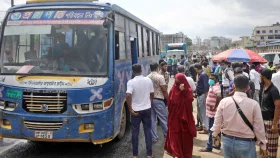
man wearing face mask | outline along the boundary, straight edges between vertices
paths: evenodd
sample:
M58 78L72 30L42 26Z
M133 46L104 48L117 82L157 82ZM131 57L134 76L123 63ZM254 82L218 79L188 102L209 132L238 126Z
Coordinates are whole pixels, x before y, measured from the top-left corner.
M212 149L215 148L219 150L221 146L221 144L218 139L217 145L215 141L215 146L213 146L212 133L211 129L214 123L214 119L216 112L216 110L220 102L221 98L221 90L217 75L213 74L211 74L209 79L209 83L210 87L208 93L208 95L206 99L206 114L209 118L209 127L208 132L209 130L209 137L206 148L201 149L198 151L203 152L212 152ZM219 135L220 137L220 134Z
M277 157L278 143L279 135L278 128L280 112L280 97L278 89L274 85L271 81L272 75L272 71L268 69L263 69L261 72L261 77L260 77L263 87L262 97L261 102L261 110L264 122L265 131L266 137L268 141L267 146L268 157L271 158L275 158Z
M231 63L227 62L222 62L221 68L222 68L222 95L223 98L227 97L229 93L230 82L234 80L234 73L231 67Z

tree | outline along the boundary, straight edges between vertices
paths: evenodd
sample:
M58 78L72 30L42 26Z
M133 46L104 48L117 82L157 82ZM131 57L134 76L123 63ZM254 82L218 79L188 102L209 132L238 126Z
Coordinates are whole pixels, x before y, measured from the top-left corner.
M192 46L192 40L190 38L186 37L185 38L185 43L186 43L188 47Z
M225 51L229 49L229 46L227 45L223 45L225 46L222 46L220 50L223 51Z

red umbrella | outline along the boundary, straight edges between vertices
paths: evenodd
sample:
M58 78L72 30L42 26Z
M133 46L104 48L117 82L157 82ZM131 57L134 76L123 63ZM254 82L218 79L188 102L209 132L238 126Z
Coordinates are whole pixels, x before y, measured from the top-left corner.
M247 62L247 63L251 62L255 62L266 63L267 61L267 60L257 53L253 51L245 49L229 49L229 50L222 52L216 55L211 59L215 62L216 62L224 60L230 62Z

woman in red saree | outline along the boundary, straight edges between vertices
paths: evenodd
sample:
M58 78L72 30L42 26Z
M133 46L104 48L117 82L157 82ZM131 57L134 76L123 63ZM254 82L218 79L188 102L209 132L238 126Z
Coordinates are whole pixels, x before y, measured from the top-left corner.
M192 158L193 144L193 138L196 137L196 132L195 121L192 112L192 108L193 94L189 84L184 74L177 74L175 77L175 82L171 90L169 95L168 106L169 113L168 118L168 130L165 145L165 149L168 153L174 157L179 158Z

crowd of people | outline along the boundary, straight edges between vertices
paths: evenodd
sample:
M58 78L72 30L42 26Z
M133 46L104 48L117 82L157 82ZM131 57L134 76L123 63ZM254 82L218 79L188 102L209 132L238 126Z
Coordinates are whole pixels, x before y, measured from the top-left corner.
M160 59L159 63L153 63L150 65L151 73L146 77L141 75L141 65L137 64L133 65L132 70L135 77L127 82L127 103L131 114L133 157L138 157L138 142L139 128L142 121L144 129L147 154L148 158L152 158L152 142L156 143L159 138L157 134L157 121L160 125L164 136L166 153L177 158L191 158L193 150L193 139L199 134L208 134L209 138L205 148L198 150L201 152L210 152L214 149L221 150L221 140L223 145L224 158L237 158L241 157L252 158L256 158L256 145L260 145L260 157L277 158L277 153L280 122L279 120L280 112L280 65L273 66L273 62L265 66L259 63L232 63L225 61L214 63L211 67L207 59L200 62L194 59L192 65L183 57L179 60L174 56L166 61ZM197 109L197 122L193 116L193 108L192 103L196 97ZM168 94L168 87L169 79L173 76L175 81Z

